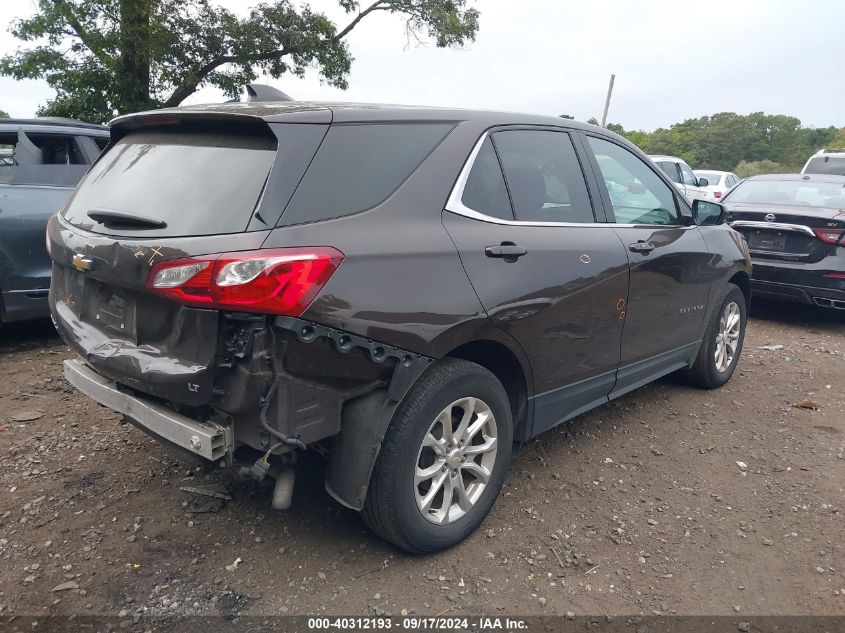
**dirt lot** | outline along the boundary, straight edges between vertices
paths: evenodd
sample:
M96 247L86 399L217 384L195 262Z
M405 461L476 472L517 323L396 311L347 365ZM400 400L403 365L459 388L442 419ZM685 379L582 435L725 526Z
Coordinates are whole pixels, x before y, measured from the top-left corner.
M757 304L739 369L726 389L699 392L667 379L628 395L532 442L517 456L501 499L478 533L451 551L428 557L408 557L370 534L355 513L339 508L322 489L322 460L315 456L299 469L293 509L283 514L269 509L269 490L243 484L235 487L236 498L214 513L189 513L205 501L179 488L214 478L193 471L115 415L75 392L61 377L61 361L70 355L47 323L6 328L0 340L0 615L88 614L92 615L223 614L509 614L812 614L845 615L845 319L840 315L788 305ZM817 411L793 407L802 398L818 403Z

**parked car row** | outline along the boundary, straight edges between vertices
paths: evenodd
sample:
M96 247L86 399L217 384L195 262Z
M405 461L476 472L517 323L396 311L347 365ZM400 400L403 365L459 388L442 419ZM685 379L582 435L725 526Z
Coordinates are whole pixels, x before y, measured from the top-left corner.
M626 140L604 129L560 118L463 110L273 101L258 96L249 103L179 108L121 116L107 128L66 122L10 123L8 163L0 163L0 222L37 236L0 241L5 269L19 272L43 255L45 217L51 269L24 275L36 292L49 291L49 308L59 333L79 357L64 361L65 378L82 392L185 455L223 465L242 476L276 478L273 507L290 505L297 453L318 445L329 454L325 488L340 504L359 511L373 531L410 552L432 552L451 546L472 533L490 510L505 479L513 446L669 373L680 372L695 386L713 389L728 382L741 355L751 291L838 308L845 307L845 177L806 174L739 179L730 172L695 172L679 157L645 155ZM54 185L28 178L26 169L53 168Z

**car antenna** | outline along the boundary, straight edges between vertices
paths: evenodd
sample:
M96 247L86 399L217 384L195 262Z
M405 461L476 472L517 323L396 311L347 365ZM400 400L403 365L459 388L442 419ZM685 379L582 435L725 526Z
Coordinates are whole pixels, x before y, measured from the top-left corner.
M253 83L246 86L246 89L248 97L247 102L289 101L294 101L291 97L283 92L269 85Z

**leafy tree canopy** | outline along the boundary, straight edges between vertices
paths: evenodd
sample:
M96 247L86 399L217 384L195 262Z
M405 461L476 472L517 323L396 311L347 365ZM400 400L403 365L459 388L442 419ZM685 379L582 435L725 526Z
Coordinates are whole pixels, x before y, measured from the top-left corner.
M6 112L2 110L0 110L0 118L10 118L10 115Z
M458 47L474 40L478 29L479 11L466 6L467 0L376 0L362 7L357 0L337 0L350 19L340 28L323 14L291 0L271 0L255 5L244 19L208 0L37 0L37 12L31 17L14 21L9 31L26 46L0 59L0 74L18 79L45 78L58 95L39 109L39 115L68 116L102 123L121 113L177 105L203 86L216 86L233 98L262 72L276 79L287 73L302 77L309 68L316 69L327 84L345 89L353 58L344 38L366 17L380 12L402 15L408 37L432 39L438 47Z
M724 112L685 121L651 132L626 130L619 124L607 124L609 129L622 135L649 154L664 154L682 157L695 169L710 169L737 171L742 163L744 169L757 169L762 163L764 172L772 173L772 169L782 172L800 171L809 156L824 147L845 147L845 128L804 128L798 118L784 115L768 115L761 112L746 115Z

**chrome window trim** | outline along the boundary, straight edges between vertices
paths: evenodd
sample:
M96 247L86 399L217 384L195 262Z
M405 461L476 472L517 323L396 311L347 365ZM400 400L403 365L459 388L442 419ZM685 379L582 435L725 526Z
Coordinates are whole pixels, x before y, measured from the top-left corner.
M469 218L493 224L512 226L557 227L607 227L630 228L648 227L657 228L689 228L689 225L633 224L613 223L596 221L587 223L565 222L550 222L507 220L484 214L476 211L466 206L462 203L463 192L471 170L484 142L489 137L489 132L485 131L473 147L463 167L444 207L446 211Z
M730 223L731 228L761 228L796 232L806 234L815 238L816 236L812 229L805 225L801 225L785 223L766 222L756 221L737 220Z

